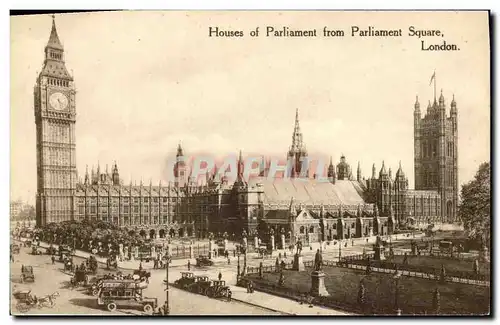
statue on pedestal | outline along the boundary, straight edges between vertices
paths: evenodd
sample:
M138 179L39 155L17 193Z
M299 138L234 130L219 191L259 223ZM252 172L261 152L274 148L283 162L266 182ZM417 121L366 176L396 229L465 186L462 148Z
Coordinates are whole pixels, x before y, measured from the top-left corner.
M314 270L317 271L321 271L322 267L323 260L322 259L322 255L319 249L318 249L315 256L314 265Z
M296 255L300 255L302 250L302 243L300 239L297 243L297 248Z

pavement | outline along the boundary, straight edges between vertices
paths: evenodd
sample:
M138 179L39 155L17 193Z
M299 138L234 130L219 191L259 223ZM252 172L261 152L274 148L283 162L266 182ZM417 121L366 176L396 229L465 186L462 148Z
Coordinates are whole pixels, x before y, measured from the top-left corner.
M255 291L252 293L247 293L246 288L234 286L230 286L232 293L232 299L236 300L286 314L293 315L354 315L342 311L316 306L311 307L307 304L301 304L293 300L261 292Z

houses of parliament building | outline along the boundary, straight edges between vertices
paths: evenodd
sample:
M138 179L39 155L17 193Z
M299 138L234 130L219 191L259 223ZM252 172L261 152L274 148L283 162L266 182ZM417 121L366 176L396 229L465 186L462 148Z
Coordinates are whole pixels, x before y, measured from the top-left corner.
M78 177L76 165L76 109L74 80L65 66L64 49L57 33L54 19L46 48L44 64L34 87L34 107L36 130L37 174L36 218L38 226L70 220L103 220L128 229L137 229L143 235L149 237L206 237L209 232L240 235L244 229L248 234L274 231L284 233L291 238L302 238L309 241L357 237L379 234L387 234L404 225L419 223L450 222L457 221L458 182L457 177L457 106L453 98L448 115L443 95L429 104L423 118L418 98L414 105L414 145L415 189L408 189L408 180L400 163L395 175L383 162L378 172L374 164L369 178L364 178L358 164L355 178L345 156L335 167L331 159L327 174L329 181L320 180L313 176L298 180L298 175L302 173L300 160L308 156L300 126L297 110L291 144L286 157L293 165L291 179L267 179L269 168L263 158L260 175L245 181L242 176L242 158L240 153L237 179L232 181L216 168L206 175L206 181L201 186L190 179L184 160L183 148L178 145L175 172L175 182L123 184L116 161L110 168L98 166L86 171L82 178Z

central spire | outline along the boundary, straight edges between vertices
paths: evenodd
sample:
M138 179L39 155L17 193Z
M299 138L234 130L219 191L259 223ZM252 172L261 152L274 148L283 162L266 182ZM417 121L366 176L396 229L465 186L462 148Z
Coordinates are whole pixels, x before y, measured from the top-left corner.
M300 128L298 109L297 107L296 112L295 122L294 129L292 139L292 145L291 150L292 152L296 152L301 151L303 144L303 137Z
M46 47L49 48L60 50L63 50L63 47L58 36L58 35L55 22L55 17L56 16L52 15L52 27L50 36Z

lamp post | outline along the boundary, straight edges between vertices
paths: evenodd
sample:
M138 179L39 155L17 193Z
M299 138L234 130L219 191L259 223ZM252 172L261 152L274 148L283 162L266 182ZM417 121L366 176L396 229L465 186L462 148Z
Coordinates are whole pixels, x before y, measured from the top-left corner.
M341 261L341 250L342 242L343 241L339 240L339 264Z
M395 296L394 300L395 304L395 308L394 306L397 315L401 315L401 310L399 307L399 281L401 276L399 272L400 271L397 271L393 278L394 278L395 282Z
M169 265L171 261L171 257L168 251L167 252L165 255L165 262L166 274L166 278L164 281L164 282L166 286L165 290L166 294L166 299L164 305L165 315L169 315L170 314L169 297Z

